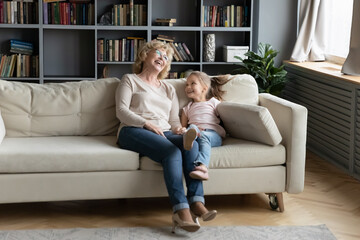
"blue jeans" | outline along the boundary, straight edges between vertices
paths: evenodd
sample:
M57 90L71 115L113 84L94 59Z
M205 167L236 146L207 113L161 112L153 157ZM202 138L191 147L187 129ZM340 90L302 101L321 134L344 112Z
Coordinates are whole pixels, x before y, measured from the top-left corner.
M174 212L188 207L195 202L202 202L204 205L204 194L202 181L190 178L189 174L194 168L194 162L198 156L198 145L195 143L191 151L184 150L183 145L183 136L174 134L170 131L164 132L165 138L150 131L143 128L133 127L123 127L119 133L118 142L119 148L130 150L138 153L142 156L146 156L161 164L163 168L165 182L172 206ZM187 198L185 195L183 183L183 173L184 173L187 190Z
M205 129L204 131L200 131L198 127L194 124L190 124L188 128L188 129L192 128L196 130L198 134L199 132L201 137L197 137L196 140L198 142L199 148L199 155L197 159L195 160L194 164L196 165L203 164L208 167L209 167L211 152L211 148L214 147L221 146L222 142L222 138L221 137L215 130L209 129Z

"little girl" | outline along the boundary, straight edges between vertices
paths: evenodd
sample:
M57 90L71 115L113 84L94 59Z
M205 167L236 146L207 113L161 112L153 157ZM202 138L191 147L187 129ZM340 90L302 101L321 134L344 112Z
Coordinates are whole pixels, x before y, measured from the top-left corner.
M184 135L184 148L189 151L192 147L195 138L199 145L199 155L194 164L195 166L194 170L189 174L191 178L195 179L206 180L209 178L208 171L211 151L211 147L221 146L222 140L225 136L225 129L219 125L220 121L219 115L216 108L222 99L223 92L220 87L229 81L224 77L210 78L206 73L195 71L187 77L185 91L187 96L193 100L190 103L182 109L181 122L182 126L188 128Z

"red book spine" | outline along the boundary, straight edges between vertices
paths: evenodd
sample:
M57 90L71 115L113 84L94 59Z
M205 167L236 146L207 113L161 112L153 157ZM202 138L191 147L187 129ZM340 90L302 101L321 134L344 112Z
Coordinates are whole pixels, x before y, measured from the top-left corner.
M0 23L4 23L3 18L3 3L5 2L1 1L0 4Z
M59 14L60 18L60 24L63 25L63 3L59 3L59 10L60 16Z
M66 19L65 23L66 25L70 25L70 3L65 3L65 19Z

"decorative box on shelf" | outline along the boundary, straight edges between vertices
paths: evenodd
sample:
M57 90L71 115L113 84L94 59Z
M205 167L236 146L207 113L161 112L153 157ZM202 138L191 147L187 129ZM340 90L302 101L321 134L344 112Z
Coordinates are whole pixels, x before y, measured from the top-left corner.
M244 54L249 51L249 46L230 46L224 45L223 48L223 53L224 61L227 62L240 62L240 60L234 57L237 56L238 56L242 58L243 59L245 59L246 56Z

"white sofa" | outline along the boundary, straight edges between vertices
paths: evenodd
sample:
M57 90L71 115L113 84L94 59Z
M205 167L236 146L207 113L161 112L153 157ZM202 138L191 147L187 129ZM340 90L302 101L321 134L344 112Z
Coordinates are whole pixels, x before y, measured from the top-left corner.
M120 149L116 144L116 133L119 123L115 115L114 92L120 80L115 77L93 81L88 81L61 83L35 84L0 80L0 203L127 198L135 198L167 196L161 166L146 157L139 158L137 153ZM223 142L223 146L213 148L210 166L210 180L203 183L206 195L266 193L274 193L277 198L273 198L283 212L282 192L298 193L303 192L306 142L307 109L301 106L269 94L258 94L255 80L250 75L236 75L223 87L226 91L225 102L220 104L219 110L226 129L230 135ZM175 86L181 108L189 101L184 92L185 80L181 79L167 80Z

